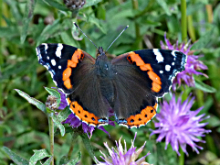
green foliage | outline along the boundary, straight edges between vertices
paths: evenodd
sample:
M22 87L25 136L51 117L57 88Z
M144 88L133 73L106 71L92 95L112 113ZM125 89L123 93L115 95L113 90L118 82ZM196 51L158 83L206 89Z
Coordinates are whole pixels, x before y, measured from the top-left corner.
M206 144L197 144L204 148L200 155L187 148L190 157L185 157L185 163L196 165L218 164L220 155L219 139L220 135L220 115L219 110L220 104L220 67L219 63L220 55L220 15L220 5L217 0L206 1L196 0L187 2L187 17L191 19L186 27L181 27L181 8L179 0L135 0L87 0L85 5L80 9L72 11L66 7L62 0L1 0L0 5L0 129L0 164L4 165L11 164L42 164L46 165L51 164L52 158L50 151L50 141L47 116L51 116L55 126L55 139L54 150L55 164L62 164L75 165L79 160L85 164L95 164L93 157L100 157L100 151L107 153L102 143L107 141L110 147L114 145L121 135L126 140L128 147L133 136L134 132L138 132L135 144L138 148L146 141L148 141L141 157L148 152L152 153L145 159L151 164L157 165L170 164L178 164L180 159L168 144L168 150L164 150L165 142L156 143L156 136L152 136L149 140L150 129L154 129L152 121L144 128L129 130L123 127L104 126L110 135L110 137L99 129L94 130L93 136L89 139L87 135L62 123L71 113L68 107L62 111L47 109L44 103L49 94L58 97L58 106L60 102L60 94L50 87L55 86L49 73L38 62L35 49L40 43L62 43L81 48L93 56L96 57L96 50L90 41L86 38L73 26L72 22L76 22L85 33L97 46L102 46L105 50L125 26L129 24L129 27L107 52L113 55L117 55L142 48L160 48L160 41L164 41L164 33L174 45L177 39L181 44L181 29L188 28L188 39L192 38L193 46L190 50L195 50L197 54L205 55L199 59L209 67L207 71L201 71L209 77L195 76L196 83L194 88L178 88L177 93L184 91L183 96L187 97L191 93L197 97L193 109L197 109L201 106L205 106L202 112L212 117L207 119L208 127L213 131L205 138Z
M43 112L45 113L46 109L45 105L41 102L32 97L31 97L27 94L17 89L15 89L18 93L19 95L26 99L29 103L34 105Z
M18 155L12 151L8 148L4 146L3 149L4 152L8 154L7 155L11 158L12 161L13 159L14 163L18 164L19 165L28 165L28 161Z
M29 165L35 165L37 162L38 161L50 156L45 149L40 149L42 150L34 150L34 154L30 159L29 161ZM50 158L47 160L49 161L50 159Z

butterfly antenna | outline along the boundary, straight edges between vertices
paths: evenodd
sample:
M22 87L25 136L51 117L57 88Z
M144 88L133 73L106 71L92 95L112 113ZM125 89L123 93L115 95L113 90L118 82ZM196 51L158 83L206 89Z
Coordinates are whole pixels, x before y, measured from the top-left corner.
M85 34L75 22L72 23L75 25L76 29L77 28L82 32L85 37L89 39L92 44L98 49L98 48L90 38Z
M110 45L107 49L106 51L108 51L108 50L112 45L121 35L129 26L128 24L121 32Z

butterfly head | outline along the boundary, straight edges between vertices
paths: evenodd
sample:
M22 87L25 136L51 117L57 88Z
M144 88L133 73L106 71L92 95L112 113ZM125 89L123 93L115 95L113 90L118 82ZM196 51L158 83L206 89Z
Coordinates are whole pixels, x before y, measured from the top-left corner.
M106 56L104 51L102 47L99 47L98 50L98 56Z

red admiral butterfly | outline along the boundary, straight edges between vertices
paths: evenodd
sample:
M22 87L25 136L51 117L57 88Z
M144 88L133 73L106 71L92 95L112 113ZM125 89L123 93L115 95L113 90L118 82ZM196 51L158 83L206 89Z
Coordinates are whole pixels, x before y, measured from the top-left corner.
M145 125L156 115L157 103L158 97L162 97L169 89L176 74L184 69L186 62L186 55L179 51L173 50L148 49L132 51L118 56L111 60L108 59L102 47L98 47L98 56L96 60L88 53L78 48L62 44L46 44L44 43L36 48L39 63L47 68L51 75L57 87L65 93L70 109L81 121L90 125L97 126L108 124L109 113L109 109L114 109L115 119L118 124L126 126L130 128L135 127L139 127Z

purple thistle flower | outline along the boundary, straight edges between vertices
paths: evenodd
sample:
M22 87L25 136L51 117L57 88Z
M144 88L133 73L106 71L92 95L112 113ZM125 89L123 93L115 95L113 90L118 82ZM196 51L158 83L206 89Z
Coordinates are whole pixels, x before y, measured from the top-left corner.
M165 45L161 40L161 48L164 49L177 50L182 52L187 55L187 62L185 68L185 70L177 74L173 82L173 91L174 89L175 91L177 83L180 87L181 83L181 81L183 81L189 86L195 86L195 81L193 77L193 75L202 75L208 77L206 74L196 71L199 70L206 70L207 68L207 66L203 64L203 62L197 59L202 56L197 56L192 54L195 52L190 50L192 46L193 45L189 45L189 41L187 44L181 44L179 45L177 40L176 44L172 45L168 39L166 38L166 34L164 35L165 41Z
M197 154L199 153L198 149L203 149L203 148L199 146L194 142L201 142L205 143L205 141L199 139L198 137L203 137L205 133L208 133L212 131L208 130L207 130L203 128L208 123L199 123L205 119L206 119L205 114L200 115L196 115L202 110L203 106L198 109L194 111L190 110L192 106L195 99L194 96L190 101L190 97L182 103L181 102L181 97L179 97L176 103L175 96L174 94L173 96L169 103L165 101L163 103L161 106L161 110L159 114L157 114L156 118L159 122L155 122L155 126L157 129L152 131L151 135L155 134L159 134L158 139L157 137L157 142L160 142L164 137L166 144L165 149L167 149L167 145L170 143L174 151L176 151L178 155L180 155L179 150L179 146L181 147L184 153L188 154L186 150L186 146L187 144L192 147L193 150L197 152Z
M82 128L85 133L89 136L90 139L92 135L92 134L95 129L95 127L94 126L90 126L86 124L81 122L75 115L71 113L68 117L63 123L65 124L69 124L72 128L77 128L82 125ZM60 94L61 98L61 102L58 109L63 110L67 105L68 107L68 104L66 100L66 97L64 93L58 89L57 90ZM104 132L109 135L109 133L105 130L103 126L101 126L97 128L101 130ZM109 124L114 126L114 122L110 121L109 120Z
M145 162L145 158L151 153L147 153L144 157L139 158L141 159L136 160L141 152L142 152L145 146L146 142L136 151L136 147L134 147L134 143L137 133L135 133L134 139L132 142L130 149L127 152L127 148L125 140L124 141L124 150L121 142L121 137L118 142L116 140L116 144L117 148L115 150L114 148L110 149L106 141L104 144L107 149L109 153L109 156L107 156L101 151L100 151L103 156L99 156L104 160L104 162L100 162L95 156L95 159L97 163L97 165L119 165L117 164L124 165L150 165L149 163Z

